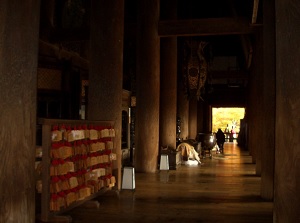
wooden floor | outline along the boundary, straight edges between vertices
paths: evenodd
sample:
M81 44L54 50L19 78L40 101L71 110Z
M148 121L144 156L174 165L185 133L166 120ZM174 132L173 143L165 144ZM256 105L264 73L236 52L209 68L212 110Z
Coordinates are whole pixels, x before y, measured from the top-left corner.
M257 222L266 223L272 222L272 213L273 203L264 201L260 197L260 177L255 176L255 165L251 163L252 159L247 151L241 151L239 147L233 143L225 143L224 148L224 155L219 155L213 154L212 159L207 158L202 160L203 165L182 165L178 166L177 170L163 171L152 174L135 173L136 190L123 190L119 192L110 192L96 199L100 202L99 208L95 208L80 206L65 214L71 216L73 223L93 223L108 222L112 223L123 222L135 222L144 223L153 222L157 223L180 222L202 222L259 223Z

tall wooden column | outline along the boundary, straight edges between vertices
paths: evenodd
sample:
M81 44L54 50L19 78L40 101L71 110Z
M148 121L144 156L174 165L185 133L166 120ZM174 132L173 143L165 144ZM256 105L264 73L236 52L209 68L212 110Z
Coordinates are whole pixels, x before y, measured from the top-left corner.
M263 83L264 87L264 113L269 115L264 115L264 123L263 140L261 140L262 146L262 159L261 166L262 170L261 177L261 195L264 199L271 200L273 199L274 177L275 141L275 95L276 91L275 86L275 66L276 62L275 51L275 6L274 1L263 1L264 14L263 38L264 62L264 79Z
M254 114L256 117L256 122L253 131L254 129L254 136L253 147L255 150L256 173L259 177L261 175L262 155L262 150L263 150L262 146L259 146L259 142L263 139L261 139L264 134L265 122L265 116L269 115L264 108L265 108L264 100L267 93L269 92L266 92L266 88L264 88L264 64L262 63L263 59L263 34L262 30L261 30L256 33L256 43L254 56L256 61L255 62L255 66L256 66L255 70L258 82L255 85L257 96L255 99L256 106L253 108L255 109ZM263 100L258 100L258 98L260 98Z
M170 148L176 149L176 127L177 105L177 37L170 37L168 38L161 38L161 74L160 97L160 119L159 126L160 124L159 134L160 146L168 146ZM165 13L165 16L169 19L177 19L177 6L176 1L172 0L161 0L162 6L161 11Z
M14 0L3 0L0 4L0 84L1 94L0 107L1 111L0 120L0 152L1 156L0 173L0 192L1 196L0 211L0 222L12 223L19 222L35 222L35 176L34 165L35 161L36 109L36 97L37 71L38 51L39 19L40 1L36 0L26 0L22 1Z
M198 103L197 99L193 99L189 101L189 138L192 139L196 139L197 133L197 103Z
M300 97L299 99L300 65L299 61L300 53L300 44L299 40L300 36L299 22L300 12L299 1L293 0L279 1L275 0L276 36L276 99L275 156L275 170L274 193L274 222L299 222L300 190L299 191L300 179L300 140L299 136L300 116Z
M204 108L203 101L198 101L197 106L197 137L199 132L200 133L204 132Z
M189 122L189 102L186 95L185 96L185 91L183 85L183 84L180 80L177 85L178 92L177 93L177 116L180 117L181 121L181 131L180 138L184 140L188 138L189 130L189 126L188 128Z
M91 24L90 47L90 64L88 102L88 120L110 120L115 121L115 129L116 133L115 146L116 152L118 157L121 157L121 149L122 107L122 92L123 58L123 46L124 24L124 0L113 0L109 1L103 0L92 0L91 5ZM121 175L120 168L117 174L118 186L120 188ZM121 159L118 159L118 163L114 163L114 167L121 167Z
M161 43L161 59L162 63L161 68L161 79L160 110L160 135L160 145L163 146L167 145L171 148L176 149L176 126L177 104L177 37L171 38L162 38Z
M136 100L137 104L136 111L136 134L135 141L136 145L135 152L135 167L137 172L155 172L157 169L157 160L159 145L159 109L160 87L160 40L158 36L157 28L159 17L159 0L154 0L150 1L144 0L138 0L137 33L137 71L136 78L137 82L136 93Z
M263 59L262 54L263 56L263 43L262 34L260 31L255 37L255 43L253 52L254 52L253 58L253 62L252 66L253 68L251 71L249 83L249 102L247 110L248 114L249 137L248 138L249 140L248 147L252 156L253 163L256 163L256 172L259 176L261 173L261 151L262 149L260 143L262 139L264 124L264 116L267 115L264 111L263 99L264 95L263 80L264 82L263 75L263 62L262 64Z
M177 115L181 120L181 131L180 138L184 140L188 138L189 131L188 127L189 123L189 102L187 98L187 95L186 90L184 84L184 80L183 76L184 72L184 66L181 62L178 65L178 71L177 92ZM183 41L178 39L178 55L179 59L177 60L183 60L184 50L184 43Z
M212 113L211 106L206 102L202 103L204 104L204 115L205 119L203 125L204 133L208 133L212 131Z

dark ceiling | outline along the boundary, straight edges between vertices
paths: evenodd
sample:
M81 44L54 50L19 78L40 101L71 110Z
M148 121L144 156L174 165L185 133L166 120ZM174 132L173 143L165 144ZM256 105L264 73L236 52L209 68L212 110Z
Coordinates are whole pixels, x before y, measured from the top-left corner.
M177 16L176 21L169 19L167 13L170 2L175 2L161 0L160 12L159 35L162 37L168 37L177 36L179 47L178 49L179 81L183 81L180 67L183 66L184 60L185 49L179 48L187 42L195 41L199 43L204 42L208 43L205 49L205 56L209 64L208 75L202 98L212 105L217 106L245 106L246 102L248 80L252 64L253 46L256 30L260 28L262 23L262 1L256 0L211 0L207 1L193 0L177 0ZM126 8L125 13L125 25L131 24L136 22L137 1L125 1Z
M179 47L188 41L206 42L205 56L209 64L209 69L207 81L205 88L206 99L212 104L220 105L224 104L245 104L246 99L247 83L252 61L253 40L256 29L262 25L262 18L261 1L257 0L177 0L177 20L169 20L166 15L168 4L163 3L176 1L161 0L159 30L159 34L162 38L169 36L177 36L179 45L178 64L182 67L183 59L184 49ZM57 46L64 47L80 55L79 61L83 64L89 60L85 48L89 39L89 18L90 0L69 0L53 1L47 0L42 2L41 7L41 30L40 35L41 41ZM125 0L125 15L124 64L124 88L130 90L134 91L132 83L132 75L135 75L135 62L134 58L135 46L135 39L132 35L132 28L135 27L137 15L137 0ZM44 59L48 51L40 48L40 57Z

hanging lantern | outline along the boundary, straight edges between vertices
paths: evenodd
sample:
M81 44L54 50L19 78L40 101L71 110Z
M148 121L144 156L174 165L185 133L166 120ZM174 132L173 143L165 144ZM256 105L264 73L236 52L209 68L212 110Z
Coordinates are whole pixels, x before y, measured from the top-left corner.
M189 53L186 53L187 58L186 61L186 69L184 75L186 91L189 99L196 98L197 98L197 100L201 99L203 100L201 96L201 92L203 91L206 80L208 67L206 60L204 56L204 49L207 44L206 42L190 41L191 42L187 42L187 45Z

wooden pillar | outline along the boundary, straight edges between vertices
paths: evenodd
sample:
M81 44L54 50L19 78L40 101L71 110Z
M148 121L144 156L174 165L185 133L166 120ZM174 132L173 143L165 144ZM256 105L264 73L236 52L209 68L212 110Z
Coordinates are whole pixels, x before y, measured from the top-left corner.
M264 82L263 75L263 45L262 32L260 32L255 35L255 39L253 60L252 69L250 74L249 87L249 102L248 106L247 111L249 115L248 117L249 135L248 139L249 139L249 148L252 158L253 163L256 163L256 172L259 176L261 173L261 151L262 147L260 143L262 139L264 124L264 116L267 115L264 111L263 99L264 95L263 80Z
M264 109L264 113L269 115L264 115L264 123L263 140L261 140L262 146L262 159L261 166L262 170L261 175L261 194L262 198L269 200L273 200L274 176L275 142L275 92L275 64L276 60L275 53L275 5L273 1L263 1L264 14L263 39L264 71L264 79L263 83L264 87L264 104L263 102Z
M248 130L247 140L248 142L248 148L249 152L252 157L252 162L255 163L255 150L252 148L255 147L254 132L255 134L255 107L256 107L255 103L256 103L254 94L255 86L254 88L255 78L254 80L255 75L252 74L252 71L249 76L249 80L248 87L249 91L248 92L248 103L246 112L247 112Z
M161 76L160 99L160 123L159 121L160 128L159 132L160 138L160 146L165 146L167 145L171 148L176 149L176 126L177 104L177 38L175 37L173 38L162 38L161 43L161 62L162 60L161 69Z
M121 139L122 117L122 89L123 55L124 16L124 0L113 0L109 1L103 0L92 0L91 5L91 24L90 47L90 64L88 102L88 120L111 120L115 122L115 129L116 133L115 144L115 149L118 157L121 157ZM121 159L119 158L117 163L113 163L114 167L119 167L116 174L116 169L114 174L117 175L118 188L120 188L121 176L120 168L121 164Z
M256 104L254 113L256 117L256 122L253 131L254 129L254 136L253 147L255 151L256 174L260 176L261 175L262 151L264 149L260 144L263 134L264 136L265 120L265 116L268 115L264 109L265 105L264 104L264 100L265 94L269 94L268 93L264 87L264 72L263 67L264 69L263 58L263 34L261 30L257 32L256 37L256 43L254 56L256 61L255 62L255 66L256 66L255 70L258 80L257 78L258 83L255 84L255 88L257 89L256 94L257 92L256 99ZM262 100L257 100L259 98Z
M189 138L192 139L196 139L197 133L197 100L195 99L191 99L189 102Z
M212 130L212 115L211 106L206 102L204 102L204 120L203 127L204 133L210 133Z
M189 118L189 101L188 101L185 87L184 82L184 73L185 68L183 64L184 63L178 63L178 67L177 86L177 115L181 120L181 131L180 138L184 140L188 138L188 134L189 128L188 130ZM178 39L178 61L183 60L184 50L184 41L179 39Z
M189 102L187 99L187 95L185 95L185 91L183 86L183 82L182 81L178 81L177 86L178 91L177 92L177 116L180 117L181 121L181 131L180 138L184 140L188 138L188 134L189 128L188 130L189 120Z
M159 109L160 87L160 40L158 36L157 27L159 16L159 0L148 1L144 0L140 0L137 4L138 5L137 28L137 71L136 78L137 82L136 93L136 100L137 104L136 111L136 115L135 162L135 167L137 172L155 172L157 169L157 160L159 145Z
M299 160L300 156L299 130L300 118L300 101L299 97L300 67L299 59L300 55L300 44L299 40L300 36L300 22L299 18L300 12L299 1L295 0L279 1L275 0L276 36L276 105L275 150L275 168L274 191L274 222L299 222L300 189L299 191L300 179L300 164Z
M204 110L203 101L201 100L202 101L198 101L197 106L197 136L198 134L199 133L205 132L204 131L203 125L204 123Z
M176 128L177 106L177 37L171 37L169 38L161 38L161 69L160 102L160 107L159 136L160 146L168 146L169 148L176 149ZM161 10L168 19L176 19L177 15L177 6L176 1L172 0L162 0L162 8Z
M0 211L0 222L12 223L19 222L35 222L35 172L34 170L36 141L36 105L38 46L40 1L36 0L26 0L22 1L14 0L3 0L0 4L0 83L1 95L0 106L1 110L0 123L0 148L1 154L0 177L0 192L1 196Z

